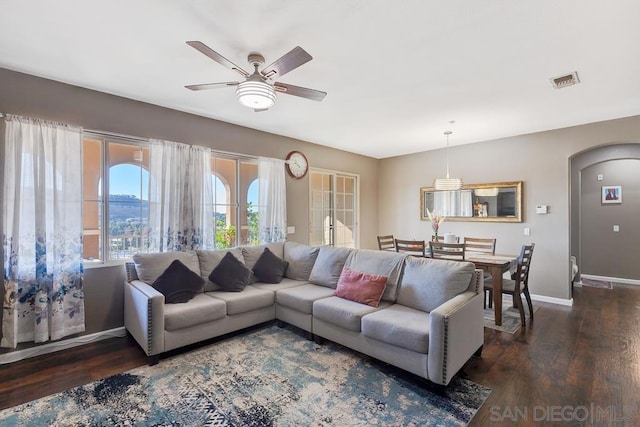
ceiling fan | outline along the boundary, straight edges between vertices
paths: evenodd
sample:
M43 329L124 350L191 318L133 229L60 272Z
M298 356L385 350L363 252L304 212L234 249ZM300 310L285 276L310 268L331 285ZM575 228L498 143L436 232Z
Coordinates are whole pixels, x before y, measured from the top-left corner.
M276 92L300 97L320 102L326 96L326 92L282 83L274 80L313 59L305 50L298 46L293 49L262 70L258 70L265 62L264 57L258 53L250 53L247 60L255 69L251 74L227 59L200 41L186 41L187 44L220 64L237 72L246 79L242 82L237 81L189 85L185 86L189 90L197 91L229 86L237 86L236 95L240 103L257 111L265 111L275 104Z

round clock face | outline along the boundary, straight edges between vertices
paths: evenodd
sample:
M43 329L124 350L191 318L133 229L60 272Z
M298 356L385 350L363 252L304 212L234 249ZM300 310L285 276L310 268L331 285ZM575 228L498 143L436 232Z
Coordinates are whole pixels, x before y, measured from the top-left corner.
M308 162L304 154L298 151L293 151L287 155L287 160L286 167L288 172L291 177L295 179L299 179L303 178L306 174L308 170Z

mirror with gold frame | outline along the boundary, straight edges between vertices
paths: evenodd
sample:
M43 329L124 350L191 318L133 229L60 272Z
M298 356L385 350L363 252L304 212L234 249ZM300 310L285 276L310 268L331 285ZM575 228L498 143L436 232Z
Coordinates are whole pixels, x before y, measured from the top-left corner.
M511 222L522 222L522 181L510 182L464 185L461 190L449 191L438 191L431 187L424 187L420 189L421 220L428 220L427 210L447 217L447 221Z

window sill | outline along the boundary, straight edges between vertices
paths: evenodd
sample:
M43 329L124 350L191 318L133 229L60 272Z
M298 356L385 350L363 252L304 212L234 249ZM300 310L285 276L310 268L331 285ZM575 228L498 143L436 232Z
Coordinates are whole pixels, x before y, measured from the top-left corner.
M119 260L105 261L106 262L95 260L96 261L87 260L83 260L83 266L84 270L90 270L99 268L112 267L124 266L125 263L132 261L129 259L123 259Z

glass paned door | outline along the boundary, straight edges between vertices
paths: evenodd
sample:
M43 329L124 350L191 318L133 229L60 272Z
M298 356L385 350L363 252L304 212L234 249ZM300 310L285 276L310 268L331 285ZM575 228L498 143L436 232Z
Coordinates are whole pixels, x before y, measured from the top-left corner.
M319 171L311 171L310 179L310 236L309 241L311 245L318 246L327 245L331 246L355 248L357 244L357 176L333 172Z

